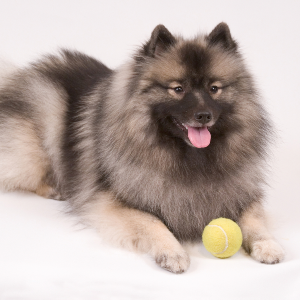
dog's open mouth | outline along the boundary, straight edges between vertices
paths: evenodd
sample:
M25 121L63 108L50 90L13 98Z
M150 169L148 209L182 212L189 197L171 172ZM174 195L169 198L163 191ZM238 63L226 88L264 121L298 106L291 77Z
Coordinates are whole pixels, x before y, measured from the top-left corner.
M208 129L210 127L204 126L200 127L193 127L181 122L175 118L173 118L173 122L186 134L190 142L194 147L198 148L202 148L207 147L210 143L211 139L211 135Z

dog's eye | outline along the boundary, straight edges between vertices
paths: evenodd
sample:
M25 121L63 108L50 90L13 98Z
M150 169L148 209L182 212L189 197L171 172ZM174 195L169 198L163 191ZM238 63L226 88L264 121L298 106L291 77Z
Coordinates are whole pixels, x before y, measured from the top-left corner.
M180 86L178 86L174 88L174 90L176 93L180 93L184 92L183 88Z
M210 92L214 94L215 94L219 91L219 87L215 86L211 86L210 88Z

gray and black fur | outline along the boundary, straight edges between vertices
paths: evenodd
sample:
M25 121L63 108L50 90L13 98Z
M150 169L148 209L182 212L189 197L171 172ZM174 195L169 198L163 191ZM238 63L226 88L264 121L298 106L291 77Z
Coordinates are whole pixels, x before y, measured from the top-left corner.
M257 260L268 263L279 262L283 257L283 251L266 230L263 209L264 164L271 129L268 118L249 72L226 24L221 22L209 35L201 35L189 40L173 36L162 24L155 28L149 41L138 50L130 61L114 72L100 62L83 54L64 50L57 56L48 56L24 69L13 69L3 77L0 93L0 184L7 189L20 189L34 191L43 196L67 200L74 212L81 216L82 220L98 229L102 236L116 244L150 253L163 268L176 273L185 271L189 264L189 257L178 242L200 242L203 229L213 218L226 217L240 223L244 236L244 248ZM196 148L188 139L186 125L198 128L208 126L211 136L211 144L204 148Z

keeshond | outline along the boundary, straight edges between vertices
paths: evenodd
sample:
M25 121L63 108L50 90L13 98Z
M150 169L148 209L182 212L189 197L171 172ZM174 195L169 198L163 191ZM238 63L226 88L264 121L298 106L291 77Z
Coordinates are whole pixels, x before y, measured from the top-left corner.
M149 253L162 268L175 273L184 272L190 265L189 256L181 244L187 242L200 242L204 227L213 219L223 217L232 219L240 225L244 237L243 248L260 262L271 264L281 262L285 253L267 229L263 205L267 149L272 129L251 75L245 65L237 44L225 23L219 23L210 34L188 39L173 35L162 25L157 25L150 38L132 57L128 62L116 70L112 70L95 59L78 52L62 50L58 56L50 55L23 69L14 68L2 76L0 96L0 184L6 190L16 189L32 191L44 197L67 200L72 211L78 215L83 222L96 228L103 238L114 244L145 253Z

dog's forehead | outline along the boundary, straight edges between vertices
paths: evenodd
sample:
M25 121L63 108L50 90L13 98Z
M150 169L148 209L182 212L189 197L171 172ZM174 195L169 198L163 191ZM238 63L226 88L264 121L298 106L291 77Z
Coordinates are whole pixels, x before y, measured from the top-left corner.
M204 74L208 67L210 60L210 56L208 50L207 52L207 47L206 47L200 43L190 41L190 42L183 43L177 50L178 54L178 57L182 65L184 65L185 69L186 69L187 73L193 74L196 76L200 76Z
M237 58L236 54L225 50L220 47L216 46L210 46L207 42L202 39L199 40L195 39L195 40L184 43L177 50L180 63L184 66L185 70L185 75L187 80L191 81L208 80L217 78L219 79L230 80L231 78L236 76L237 72L240 67L239 59Z
M201 39L187 40L181 40L171 49L156 59L154 63L150 64L148 70L147 75L153 80L163 83L168 83L173 81L184 82L189 82L191 85L198 84L203 81L214 79L232 80L232 77L235 77L240 66L239 61L234 54L223 50L218 47L210 47L204 39L200 38Z

